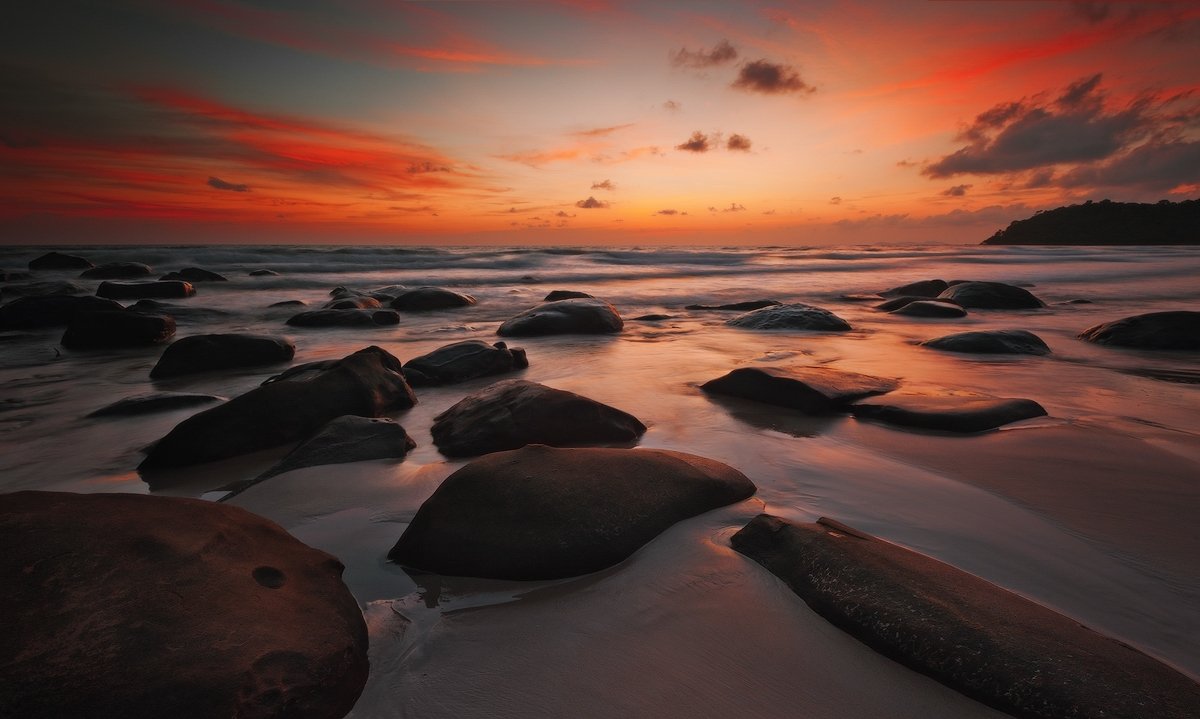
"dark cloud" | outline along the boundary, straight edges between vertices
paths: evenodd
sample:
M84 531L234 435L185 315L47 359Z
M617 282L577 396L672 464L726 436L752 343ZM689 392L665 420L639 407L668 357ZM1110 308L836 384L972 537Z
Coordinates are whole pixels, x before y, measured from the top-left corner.
M702 69L720 65L733 61L738 57L738 51L726 40L721 40L709 52L702 49L694 51L683 48L669 53L670 62L672 66L680 68Z
M675 209L661 209L654 214L658 215L671 216L679 214L679 211Z
M555 217L564 218L573 218L577 215L570 213L561 210L555 213Z
M734 202L727 208L723 208L720 212L738 212L745 211L746 207L738 203Z
M1031 173L1024 183L1024 187L1029 189L1047 187L1053 185L1056 177L1055 171L1051 168L1044 168L1046 169L1037 170Z
M803 81L797 70L790 66L771 62L762 59L745 63L740 67L737 79L730 86L746 91L768 94L809 93L815 92L815 88Z
M829 204L836 205L840 204L844 200L839 196L830 197Z
M698 153L704 153L711 149L709 137L700 131L694 131L691 136L690 139L676 146L676 150Z
M449 172L450 170L447 166L439 165L429 161L411 163L407 168L407 172L411 174L417 174L441 172Z
M608 179L593 182L590 189L595 190L600 190L615 191L617 186Z
M625 123L625 124L595 128L569 133L575 136L584 137L603 137L628 128L633 127L635 123Z
M772 215L776 214L776 210L775 209L771 209L761 213L761 214L766 215Z
M746 136L734 133L729 137L726 146L729 151L741 151L748 152L751 148L751 140Z
M1084 105L1091 105L1100 101L1096 91L1102 78L1102 74L1098 73L1089 78L1072 83L1056 101L1059 106L1066 108L1072 108Z
M576 202L575 205L580 208L587 209L600 209L609 208L609 202L600 201L590 195L586 200L581 200Z
M247 184L227 182L211 175L206 182L209 186L219 190L238 192L249 192L251 189Z
M1162 143L1152 142L1141 145L1103 164L1076 168L1062 175L1055 183L1063 187L1120 188L1136 189L1151 192L1166 192L1182 186L1194 186L1200 183L1200 141L1180 141Z
M974 186L970 184L962 184L953 186L941 192L942 196L955 197L961 197L966 195L968 190Z
M672 112L678 111L682 109L682 103L672 100L668 100L662 103L662 107L666 110Z

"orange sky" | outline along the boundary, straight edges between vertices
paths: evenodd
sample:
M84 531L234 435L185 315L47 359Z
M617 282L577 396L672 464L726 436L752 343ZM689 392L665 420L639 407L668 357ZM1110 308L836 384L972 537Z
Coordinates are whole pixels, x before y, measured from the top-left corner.
M1092 199L1152 201L1200 196L1200 7L1193 3L940 2L923 3L570 1L418 3L372 0L342 3L137 0L111 3L21 4L1 29L0 240L9 243L146 242L380 242L416 244L773 244L978 242L1009 222L1046 207Z

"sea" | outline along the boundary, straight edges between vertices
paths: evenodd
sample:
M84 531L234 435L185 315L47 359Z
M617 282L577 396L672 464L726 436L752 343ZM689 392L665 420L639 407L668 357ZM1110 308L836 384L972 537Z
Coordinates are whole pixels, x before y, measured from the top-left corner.
M1076 337L1093 325L1144 312L1200 309L1200 248L930 246L724 247L0 246L0 270L19 271L49 248L81 255L94 263L143 262L159 274L192 266L219 272L229 281L196 283L196 296L176 301L177 336L231 332L283 335L296 343L295 364L340 357L374 344L405 361L461 339L495 340L498 325L558 289L584 291L613 303L625 320L624 331L612 336L567 335L506 340L527 352L530 367L509 375L581 394L631 413L649 427L637 446L684 451L718 460L744 472L759 488L753 499L679 523L616 568L557 582L504 582L408 574L385 557L416 510L444 478L469 460L442 457L428 433L435 415L502 376L418 390L416 407L393 415L418 444L405 459L305 468L274 477L232 498L221 487L256 476L288 448L191 469L153 493L229 501L277 522L302 541L337 556L370 626L372 673L354 717L689 716L983 717L1000 715L876 654L816 616L779 581L729 547L729 536L761 511L805 522L825 516L956 566L1138 648L1195 678L1200 670L1200 352L1128 350L1091 344ZM150 380L162 346L77 352L60 347L61 329L0 333L0 491L152 492L136 471L143 449L201 407L130 417L89 417L90 412L126 397L170 390L236 397L287 367L277 366ZM846 416L808 417L779 407L706 395L698 386L735 368L754 365L825 366L900 380L905 393L1029 398L1041 403L1049 415L970 436L900 429ZM460 309L401 314L400 325L365 328L295 328L284 323L298 308L271 306L292 299L318 309L337 287L369 289L390 285L445 287L474 296L478 304ZM1047 304L1037 310L974 310L960 319L919 319L877 311L870 294L930 278L998 281L1024 286ZM760 299L820 305L850 322L849 333L750 331L725 324L736 312L684 308ZM1027 329L1053 350L1046 356L949 354L918 345L925 339L976 329ZM46 271L33 279L70 279L92 292L99 281L77 279L77 272ZM2 302L14 299L18 280L0 284Z

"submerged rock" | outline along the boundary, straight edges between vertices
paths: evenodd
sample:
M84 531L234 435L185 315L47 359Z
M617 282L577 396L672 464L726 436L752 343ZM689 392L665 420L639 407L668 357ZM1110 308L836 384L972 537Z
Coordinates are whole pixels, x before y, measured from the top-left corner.
M142 263L130 262L107 263L88 269L80 274L80 278L97 279L130 279L149 276L153 273L151 267Z
M307 306L306 302L302 300L286 300L273 303L268 306L272 308L279 307L300 307Z
M873 309L880 311L889 312L902 308L909 304L926 299L918 296L897 296L880 303L873 306Z
M557 301L565 299L584 298L594 298L592 295L585 292L569 290L553 290L546 295L543 299L544 302L548 302Z
M183 298L195 296L195 288L188 282L173 280L161 280L146 282L116 282L106 281L101 283L96 292L96 296L114 299L166 298Z
M782 302L766 299L759 300L747 301L718 305L711 305L695 304L684 306L688 310L708 310L731 311L749 311L767 307L780 306Z
M476 300L472 296L437 287L419 287L402 292L389 303L390 308L402 311L425 311L463 307L476 304Z
M964 353L1045 355L1051 352L1050 348L1034 333L1023 330L987 330L957 333L924 341L919 345L945 351Z
M93 311L77 313L71 320L61 340L62 346L71 349L94 349L131 347L156 344L165 342L175 335L176 327L174 319L168 316L145 314L122 309L118 311Z
M108 311L124 311L123 307L116 301L90 296L42 296L21 298L0 307L0 330L29 329L68 325L76 315L87 312Z
M997 282L967 281L953 284L937 296L938 299L947 300L966 308L979 309L1032 309L1041 308L1046 305L1027 290L1018 286Z
M334 557L304 545L275 524L236 507L191 499L100 493L17 492L0 497L0 581L6 628L0 635L0 670L5 688L0 694L0 717L170 717L178 719L209 719L213 717L342 717L352 708L367 678L367 632L358 604L341 579L343 565Z
M635 440L645 432L646 426L630 414L577 394L522 380L503 380L466 397L437 416L430 430L435 444L444 455L453 457L478 455L515 448L534 443L558 446L627 442Z
M809 414L824 414L839 411L858 399L894 391L900 385L897 380L876 377L824 367L801 367L758 366L739 368L700 386L706 392L743 398L796 409Z
M477 459L449 476L419 510L388 556L393 561L410 568L447 575L523 580L551 579L592 573L620 562L678 521L745 499L757 491L753 483L737 470L712 460L679 452L601 448L563 449L534 445Z
M402 458L417 445L400 424L386 418L372 418L347 415L336 418L325 425L314 435L295 448L281 460L250 483L254 484L276 475L306 467L347 463L378 459Z
M1093 326L1080 334L1078 338L1104 345L1144 349L1167 350L1191 350L1200 349L1200 311L1168 311L1137 315Z
M795 303L767 307L749 312L727 321L729 326L758 330L799 330L822 331L847 331L852 328L847 322L830 311L810 305Z
M228 281L226 277L218 273L201 268L193 267L188 267L174 272L170 272L160 277L160 280L180 280L190 282L221 282Z
M534 336L560 334L602 334L619 333L623 328L623 321L615 308L604 300L593 298L576 298L548 302L520 313L501 324L496 333L502 336Z
M967 316L967 311L957 304L945 301L929 300L916 300L891 311L891 314L916 317L935 318L960 318Z
M898 426L963 433L983 432L1017 421L1048 415L1045 409L1033 399L943 396L892 396L887 398L853 405L850 409L855 417L863 417Z
M280 276L280 273L276 271L268 269L259 269L248 272L248 276L255 277L259 277Z
M79 256L52 251L36 258L28 263L28 269L33 270L57 270L90 269L94 267L93 263L84 258Z
M509 348L505 342L498 342L491 345L479 340L468 340L443 346L432 352L406 362L403 367L406 378L413 387L450 384L476 378L509 372L529 367L525 351L519 348Z
M1200 709L1200 685L1125 644L1092 631L1076 621L951 566L824 518L813 524L800 524L762 513L731 538L732 546L780 578L814 611L874 650L989 706L1019 717L1088 717L1179 719L1196 716Z
M224 397L214 395L174 392L157 393L127 397L92 412L86 417L131 416L187 408L219 401L225 401Z
M303 312L293 316L287 320L287 324L292 326L313 327L345 327L386 326L399 324L399 314L393 310L343 309L326 309Z
M881 297L901 297L906 296L924 298L932 298L937 297L950 286L946 281L939 279L929 279L915 282L891 288L880 292Z
M285 338L275 336L236 334L203 334L183 338L168 346L150 373L151 378L163 378L216 370L259 366L290 361L295 355L295 345Z

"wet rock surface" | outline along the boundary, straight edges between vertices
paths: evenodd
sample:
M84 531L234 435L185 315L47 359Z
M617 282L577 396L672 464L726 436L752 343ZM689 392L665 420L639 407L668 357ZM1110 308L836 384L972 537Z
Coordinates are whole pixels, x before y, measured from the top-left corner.
M1043 302L1027 290L1018 286L997 282L967 281L954 283L936 297L939 299L946 300L970 309L1036 309L1046 306Z
M842 410L853 401L892 391L899 387L899 382L893 379L881 378L824 367L798 367L760 366L738 368L721 377L702 384L701 389L707 392L743 398L796 409L809 414L825 414Z
M61 340L62 346L71 349L100 349L144 346L166 342L175 335L176 327L174 319L169 316L146 314L123 309L119 310L79 312L72 317Z
M897 426L961 433L969 433L987 431L1014 422L1047 415L1045 408L1031 399L954 396L916 396L892 395L886 398L852 405L850 409L854 416L866 418Z
M1169 311L1137 315L1093 326L1080 334L1080 338L1090 342L1109 346L1161 350L1200 350L1200 311Z
M389 306L394 309L402 311L425 311L465 307L476 304L476 300L472 296L437 287L420 287L403 291L390 301Z
M501 324L496 333L502 336L532 336L562 334L606 334L619 333L623 328L623 321L616 309L606 301L594 298L576 298L548 302L520 313Z
M253 484L283 473L306 467L347 463L370 460L402 458L417 445L400 424L386 418L373 418L353 416L342 416L327 423L318 432L298 446L276 464L248 484Z
M169 298L185 298L195 295L195 289L189 282L174 280L160 280L147 282L120 282L106 281L101 283L96 292L96 296L113 299Z
M821 331L847 331L852 328L847 322L828 310L814 306L798 303L765 307L728 320L727 324L731 326L756 330L798 330Z
M1022 330L986 330L957 333L920 342L921 346L950 352L988 354L1012 354L1045 355L1050 354L1051 350L1042 339L1032 332Z
M912 317L935 318L960 318L968 315L967 311L957 304L951 302L932 300L918 300L908 303L890 312L894 314Z
M290 361L294 357L295 347L291 341L278 336L238 334L202 334L182 338L168 346L150 373L151 378L164 378L217 370L260 366Z
M405 375L412 387L451 384L481 377L505 373L529 367L525 351L520 348L510 348L503 341L491 344L478 340L466 340L441 347L428 354L410 360L403 365Z

